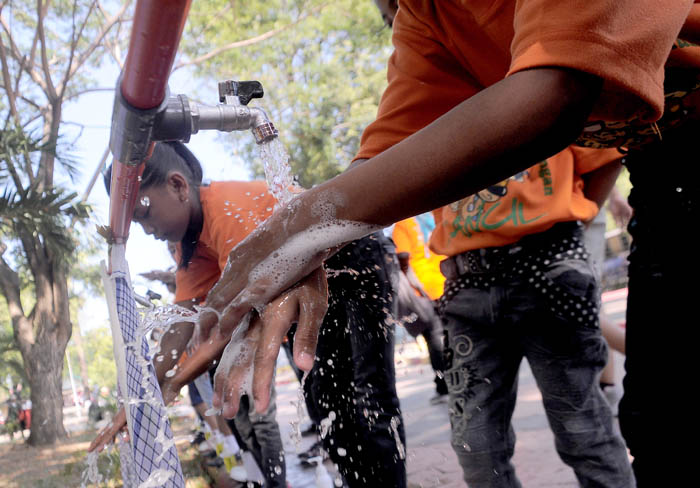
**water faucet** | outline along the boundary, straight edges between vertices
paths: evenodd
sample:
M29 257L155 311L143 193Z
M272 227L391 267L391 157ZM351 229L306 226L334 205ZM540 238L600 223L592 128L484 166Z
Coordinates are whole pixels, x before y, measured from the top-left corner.
M184 95L179 95L168 97L166 108L156 115L152 136L152 141L168 141L177 140L188 143L191 135L203 130L217 130L226 132L246 130L250 129L258 145L278 137L278 132L274 125L269 119L265 111L257 107L248 107L248 103L254 98L263 98L264 92L261 83L257 81L238 81L228 80L218 84L220 104L211 106L191 101Z

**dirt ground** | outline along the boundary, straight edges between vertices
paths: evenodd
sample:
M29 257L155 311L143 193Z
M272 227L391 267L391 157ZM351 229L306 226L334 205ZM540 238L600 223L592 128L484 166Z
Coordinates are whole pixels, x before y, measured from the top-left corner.
M48 447L31 447L16 437L14 442L0 442L0 488L50 488L80 487L82 473L86 466L85 461L88 446L96 434L97 430L90 430L74 435L57 445ZM175 420L173 426L178 451L187 481L186 488L204 488L210 486L209 482L201 468L196 449L190 447L189 438L191 424ZM117 460L116 449L110 454L101 454L99 459L100 473L112 479L98 486L111 488L122 486Z

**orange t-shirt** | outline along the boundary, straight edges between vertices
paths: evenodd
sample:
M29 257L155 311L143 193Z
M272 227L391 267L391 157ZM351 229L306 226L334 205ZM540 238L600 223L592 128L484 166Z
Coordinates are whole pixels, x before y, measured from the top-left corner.
M419 225L415 217L395 223L392 234L392 238L396 246L396 253L405 252L409 254L409 265L413 270L427 295L433 300L440 298L443 293L445 279L440 270L440 262L446 257L434 253L429 249Z
M451 256L470 250L511 244L528 235L545 231L557 223L577 220L584 221L592 219L598 212L597 204L584 196L584 183L581 176L622 157L616 149L593 149L571 146L563 151L501 182L451 204L432 211L437 225L430 238L430 247L435 253Z
M176 274L176 285L175 302L194 300L203 301L209 291L218 280L226 264L230 251L272 213L276 200L268 191L265 182L259 181L248 182L231 181L227 182L214 182L199 189L203 215L203 227L192 257L187 268L179 268Z
M676 39L693 4L692 0L607 0L591 2L576 2L557 0L432 1L402 0L393 25L393 42L396 48L388 63L388 86L381 100L376 120L364 131L358 158L371 158L419 130L466 99L511 74L536 67L561 66L595 74L604 80L603 90L591 117L591 128L583 134L591 136L580 144L595 147L632 145L617 133L620 123L613 124L593 140L598 121L622 122L636 117L646 121L658 119L664 107L664 89L665 63L687 67L700 75L700 48ZM697 77L682 81L674 92L683 97L700 86ZM682 113L692 107L700 108L700 101L694 99L681 104L666 106L667 112ZM652 127L644 123L644 129L654 136Z

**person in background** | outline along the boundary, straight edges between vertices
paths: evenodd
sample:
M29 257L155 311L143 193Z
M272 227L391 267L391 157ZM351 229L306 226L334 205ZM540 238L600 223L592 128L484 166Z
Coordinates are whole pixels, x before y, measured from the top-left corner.
M435 226L433 216L427 213L395 223L392 230L392 238L396 246L398 258L402 273L399 289L399 317L407 331L414 337L421 335L426 341L431 365L435 375L436 395L429 400L434 404L446 400L448 391L444 376L443 341L443 325L436 309L438 299L443 295L445 277L440 272L440 263L445 257L434 253L427 247L430 234Z
M618 412L618 404L621 395L615 375L615 358L613 350L625 355L625 336L624 329L610 320L601 308L599 320L602 333L609 347L607 363L601 374L600 381L600 386L615 416ZM585 244L589 252L599 284L603 284L602 275L606 252L605 232L606 228L606 211L602 208L593 219L587 223L584 233ZM624 228L632 215L632 210L626 200L621 196L617 187L613 186L608 199L607 207L619 227Z

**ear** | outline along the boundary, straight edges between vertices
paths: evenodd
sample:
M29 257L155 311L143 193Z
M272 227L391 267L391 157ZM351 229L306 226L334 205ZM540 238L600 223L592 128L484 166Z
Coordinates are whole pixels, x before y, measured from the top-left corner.
M189 198L190 192L190 187L189 183L187 179L181 172L177 171L171 171L168 175L167 180L167 184L168 188L176 194L180 201L185 201Z

